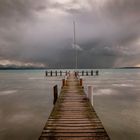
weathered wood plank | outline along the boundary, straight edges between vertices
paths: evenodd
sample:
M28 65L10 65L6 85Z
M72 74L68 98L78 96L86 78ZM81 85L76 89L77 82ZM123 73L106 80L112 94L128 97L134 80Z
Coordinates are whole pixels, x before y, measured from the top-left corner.
M77 130L73 129L75 130L71 129L49 129L43 130L43 133L48 133L54 131L52 132L60 133L58 132L63 133L69 133L67 132L73 133L71 132L80 133L92 133L101 132L105 132L105 130L101 128L102 129L98 128L100 129L75 129Z

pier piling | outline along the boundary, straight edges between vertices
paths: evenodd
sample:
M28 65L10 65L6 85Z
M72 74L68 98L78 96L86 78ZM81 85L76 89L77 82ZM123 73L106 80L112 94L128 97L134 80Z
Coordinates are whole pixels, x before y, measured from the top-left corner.
M80 82L80 86L83 86L83 79L81 77Z
M62 89L66 84L66 83L65 79L62 79Z
M50 76L54 75L53 74L52 70L50 73Z
M54 87L54 99L53 104L55 105L56 102L58 97L58 88L56 84Z
M93 76L93 70L91 70L91 76Z
M45 75L48 76L48 71L47 72L46 70Z
M60 76L62 76L62 71L60 71Z
M99 71L97 69L96 71L96 76L100 75L99 74Z
M91 103L92 105L93 103L93 86L88 86L88 95L87 95L89 100Z
M79 76L98 76L99 75L99 71L97 69L96 71L90 70L83 70L81 71L75 71L75 75L76 77ZM69 71L65 71L65 72L60 70L60 71L55 70L47 71L46 69L45 73L46 77L48 76L52 76L50 77L55 76L68 76L69 75Z

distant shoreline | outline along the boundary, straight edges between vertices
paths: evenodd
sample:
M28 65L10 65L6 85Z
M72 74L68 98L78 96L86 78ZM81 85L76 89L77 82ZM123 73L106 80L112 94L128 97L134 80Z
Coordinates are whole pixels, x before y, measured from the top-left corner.
M57 69L62 69L62 68L23 68L21 67L22 68L0 67L0 70L49 70L50 69L50 70L57 70ZM140 67L120 67L120 68L79 68L79 69L140 69ZM70 68L63 68L63 69L70 69ZM73 69L71 68L71 69Z
M140 67L122 67L120 68L115 68L118 69L140 69Z

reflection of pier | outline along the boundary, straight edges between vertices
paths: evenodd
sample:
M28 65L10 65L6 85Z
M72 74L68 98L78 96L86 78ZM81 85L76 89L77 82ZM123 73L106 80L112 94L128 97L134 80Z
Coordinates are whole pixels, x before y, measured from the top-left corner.
M69 72L70 71L65 71L59 70L61 71L57 70L49 70L45 72L45 75L48 76L64 76L68 74ZM78 71L77 69L76 73L80 76L92 76L97 75L95 76L99 75L99 71L97 69L96 71L90 70L86 70Z
M39 139L40 140L109 140L109 138L102 124L95 111L85 93L83 87L82 83L82 79L78 79L78 77L76 73L67 73L67 80L63 79L62 84L62 88L59 96L57 100L57 86L54 87L54 93L55 97L54 102L54 107L47 122Z

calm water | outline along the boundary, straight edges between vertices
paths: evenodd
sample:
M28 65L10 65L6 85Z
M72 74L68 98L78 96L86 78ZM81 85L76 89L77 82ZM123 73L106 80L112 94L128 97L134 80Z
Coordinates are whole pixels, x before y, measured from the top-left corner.
M11 139L14 140L37 140L40 135L50 113L53 106L52 103L53 99L52 92L52 88L56 83L60 89L61 85L61 81L62 77L57 77L46 78L44 75L44 71L34 70L15 70L17 71L11 70L13 71L0 71L0 140L7 140ZM87 91L87 85L93 85L93 91L94 95L93 98L94 102L93 104L96 111L108 133L111 139L112 140L140 140L140 70L100 70L100 74L97 78L96 76L90 77L83 77L84 79L85 90Z

